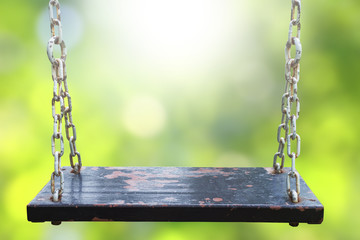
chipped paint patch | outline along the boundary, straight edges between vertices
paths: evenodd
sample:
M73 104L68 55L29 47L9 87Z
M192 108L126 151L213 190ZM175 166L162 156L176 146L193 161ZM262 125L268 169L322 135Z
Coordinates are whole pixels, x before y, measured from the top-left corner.
M204 201L199 201L199 204L201 208L207 207L206 206L206 205Z
M252 185L246 185L246 187L250 188L254 186Z
M112 179L117 178L123 175L121 171L114 171L114 172L108 175L103 176L108 179Z
M276 210L277 211L281 209L281 206L270 206L271 211L272 210Z
M223 198L220 198L216 197L218 198L213 198L213 201L218 202L222 202L223 200Z
M303 207L297 207L296 209L300 211L300 212L304 212L305 210L305 208Z
M273 168L267 167L263 169L267 172L267 174L275 175L275 172Z
M238 189L234 188L228 188L228 190L236 191Z

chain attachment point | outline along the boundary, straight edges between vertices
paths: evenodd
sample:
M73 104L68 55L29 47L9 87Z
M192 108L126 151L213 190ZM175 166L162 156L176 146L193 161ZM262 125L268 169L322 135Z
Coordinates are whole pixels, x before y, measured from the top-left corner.
M59 176L56 175L54 170L51 176L51 191L52 195L51 200L55 202L60 201L63 192L64 186L64 176L62 171L60 169ZM59 189L56 189L55 179L56 177L60 177Z
M274 156L273 167L275 171L275 173L282 173L282 170L284 165L285 155L280 153L281 152L276 152ZM277 162L277 158L280 157L281 157L281 165Z
M74 169L70 172L77 174L80 173L82 165L81 157L79 152L76 151L74 155L74 156L70 154L70 159L71 167ZM77 156L78 160L78 162L74 164L73 161L73 157L76 156Z
M288 176L287 177L287 192L292 202L297 203L299 202L300 188L300 178L298 173L296 172L289 172ZM291 185L290 180L291 178L295 178L296 190L291 190Z

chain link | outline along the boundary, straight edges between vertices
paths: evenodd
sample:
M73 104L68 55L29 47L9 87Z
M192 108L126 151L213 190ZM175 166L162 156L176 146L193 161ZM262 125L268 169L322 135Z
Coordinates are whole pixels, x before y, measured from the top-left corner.
M65 117L65 122L66 138L68 139L70 146L70 162L73 169L72 172L76 173L80 173L81 167L82 166L80 154L77 150L75 142L77 138L75 125L74 125L72 117L72 106L71 97L68 90L66 67L65 60L66 62L67 53L66 46L62 34L62 30L60 4L58 0L49 0L49 10L51 37L48 42L47 49L47 54L52 66L52 77L54 84L53 88L52 107L52 114L54 121L53 130L53 134L51 138L51 146L52 154L54 157L54 171L51 175L51 191L52 195L51 199L54 201L60 201L64 188L64 175L61 168L61 158L64 153L64 142L62 132L62 121ZM61 52L60 58L54 57L54 46L59 45ZM59 187L57 190L55 182L56 178L60 178ZM59 141L60 145L60 151L56 150L56 141ZM73 159L76 155L78 159L78 163L74 164ZM54 7L55 9L55 15L54 12Z
M297 132L296 126L296 122L299 117L300 111L300 101L298 97L298 85L300 73L300 62L302 51L302 46L300 40L300 35L301 25L300 21L301 11L301 0L292 0L290 22L289 26L288 39L286 43L285 50L285 92L282 97L281 106L281 111L282 115L281 119L281 123L278 127L277 136L277 140L279 144L278 151L274 154L273 166L276 173L283 173L282 168L283 170L285 156L284 151L285 145L287 145L287 154L289 158L291 158L292 163L290 171L287 178L287 192L292 202L299 202L300 186L299 175L296 171L295 166L295 160L300 156L300 136ZM296 190L291 190L291 186L290 182L291 178L295 178L296 182ZM291 141L296 141L296 152L291 152ZM292 46L295 46L295 56L291 57L291 52ZM293 28L296 27L296 35L293 37ZM281 160L281 164L276 161L279 157ZM284 135L282 137L282 131Z

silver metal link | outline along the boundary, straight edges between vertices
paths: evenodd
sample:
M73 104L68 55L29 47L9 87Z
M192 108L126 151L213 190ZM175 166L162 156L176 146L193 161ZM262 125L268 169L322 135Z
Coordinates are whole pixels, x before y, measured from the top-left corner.
M60 116L61 115L56 115L56 118L54 120L53 136L55 136L55 138L59 139L61 135L62 127L62 122Z
M281 173L284 165L285 155L280 153L281 152L276 152L278 153L275 153L274 157L273 166L275 170L276 173ZM278 162L277 164L277 158L280 157L281 157L281 166Z
M287 180L287 192L292 202L297 203L299 202L300 190L300 178L298 173L296 171L293 176L290 172L288 175ZM296 190L291 190L291 185L290 180L291 178L295 178Z
M65 61L66 60L67 52L66 46L64 41L62 40L59 44L57 43L58 39L57 35L49 39L47 47L47 52L48 58L53 65L55 63L55 59L53 54L54 46L54 45L58 45L60 46L61 54L61 59Z
M287 138L287 153L290 158L292 158L294 155L297 159L300 155L300 144L301 140L299 135L297 133L295 138L297 141L297 148L296 153L291 152L291 138L292 134L289 134Z
M291 159L292 163L292 167L287 179L287 192L292 202L299 202L300 188L299 176L295 168L295 160L300 156L301 140L296 128L296 122L299 117L300 111L300 101L298 95L298 83L300 79L300 63L302 52L302 46L300 40L301 22L300 24L301 8L301 0L291 0L291 14L287 41L285 47L285 90L281 100L281 123L278 127L277 134L277 141L279 144L278 151L275 153L273 161L273 166L276 173L283 173L282 169L284 165L284 160L285 156L284 151L285 145L287 145L287 154ZM290 182L290 178L296 178L296 191L291 189ZM291 142L296 140L296 151L295 153L291 151ZM295 56L291 57L291 49L293 45L295 48ZM277 163L277 158L281 158L281 164ZM296 33L293 37L293 29L296 28ZM282 137L282 129L285 133L284 137Z
M71 112L72 110L72 105L71 98L70 94L66 91L64 91L63 94L64 96L62 97L67 98L67 100L68 106L66 107L65 108L64 112L67 113L67 112Z
M291 122L290 120L291 131L292 131L291 135L291 139L294 140L296 137L296 116L294 115L293 114L290 118Z
M278 128L277 139L277 140L280 144L281 136L281 130L284 129L285 131L285 136L287 136L286 131L287 131L285 123L281 123Z
M61 200L64 187L64 177L61 167L61 158L64 153L64 142L62 132L62 121L65 116L65 125L66 137L69 141L70 147L70 163L74 173L80 173L82 164L80 154L77 150L75 142L77 138L76 129L72 117L72 103L67 82L66 65L65 63L67 55L66 45L63 39L62 30L61 15L60 4L58 0L50 0L48 5L50 21L51 38L49 40L47 46L47 54L52 67L52 78L54 83L53 87L52 108L52 115L54 120L53 133L51 139L51 150L54 157L54 171L51 176L51 191L52 195L51 199L56 202ZM54 45L59 45L61 51L61 55L58 59L54 57ZM55 178L60 176L60 184L58 189L56 189ZM56 151L56 141L58 138L60 142L60 150ZM78 161L75 165L73 162L73 157L77 156ZM54 8L55 6L56 18L54 12ZM57 112L58 108L60 108L60 112ZM68 106L64 106L66 102Z
M283 154L285 145L285 139L281 137L280 139L278 151L280 154L280 156Z
M71 138L75 143L77 137L76 133L76 129L74 124L70 124L70 123L66 125L66 134L67 138L69 141L70 142L71 142ZM70 133L69 129L72 129L72 133L73 133L71 137L70 138Z
M55 171L54 171L56 176L59 176L61 171L61 156L59 152L57 151L56 150L54 157L55 157L54 166Z
M64 152L64 144L63 137L60 133L60 135L58 138L54 133L51 138L51 144L52 154L55 158L55 153L57 152L56 149L55 139L60 139L60 157L63 156Z
M70 137L69 143L70 145L70 154L71 156L75 156L75 153L77 149L76 150L76 145L73 137Z
M56 96L52 98L52 115L54 119L58 118L55 116L60 116L60 119L62 119L64 115L64 105L63 98L60 96ZM61 112L60 113L56 113L56 102L60 102L60 108Z
M56 202L61 200L62 192L63 194L64 184L64 176L62 171L59 172L59 176L56 176L55 171L54 171L51 176L51 188L52 198L51 196L52 201ZM56 185L55 181L56 177L60 177L60 180L59 189L56 189Z
M298 119L300 111L300 101L298 97L295 100L294 97L289 96L287 99L286 116L289 121L291 117L291 113L292 103L295 101L296 110L296 114L295 118Z
M287 180L287 192L292 202L296 203L299 202L300 188L300 179L299 175L296 171L295 166L295 160L296 158L293 154L292 159L291 171L288 173ZM291 178L295 178L296 192L295 190L291 190Z
M290 96L291 95L287 92L283 94L282 99L281 109L282 113L286 113L288 112L287 107L284 106L288 106L286 104Z
M75 155L71 155L70 153L70 163L72 168L73 168L72 172L75 173L79 173L81 169L82 165L81 157L79 152L75 151ZM77 156L78 160L78 162L74 164L73 159L74 156Z
M300 23L301 7L301 1L299 0L292 0L291 15L290 19L292 20L294 19L294 15L296 7L297 7L297 15L296 22L299 23Z
M48 5L49 13L50 21L51 23L54 18L53 9L54 5L56 8L56 12L57 18L60 22L61 20L61 14L60 5L58 1L59 0L50 0L49 3L49 7Z
M56 42L59 43L61 43L63 41L62 36L62 28L60 20L56 19L53 19L51 23L50 22L51 28L52 37L53 36L58 36L57 37ZM58 26L58 34L56 35L55 32L55 26Z

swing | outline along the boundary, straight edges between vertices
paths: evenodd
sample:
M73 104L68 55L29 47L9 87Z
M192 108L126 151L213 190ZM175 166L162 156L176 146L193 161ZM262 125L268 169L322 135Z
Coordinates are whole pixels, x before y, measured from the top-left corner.
M76 131L72 116L72 105L67 82L66 67L66 48L62 36L59 0L50 0L49 7L51 32L52 36L48 43L47 52L52 68L52 78L54 82L52 105L52 113L54 120L54 131L51 140L52 153L54 157L54 171L51 175L51 179L32 201L27 206L28 221L35 222L51 221L55 226L63 221L188 221L221 222L286 222L295 227L300 223L319 224L323 221L324 208L295 169L295 160L300 154L300 137L296 131L296 121L299 117L300 103L297 93L297 84L299 80L300 62L302 50L300 40L300 24L301 0L292 0L291 15L288 38L285 49L285 90L281 105L282 118L277 132L278 150L274 155L272 168L249 168L177 167L82 167L81 157L76 147ZM64 152L64 142L61 128L64 117L66 137L70 145L70 159L71 167L61 167L61 158ZM53 58L53 45L60 45L61 58ZM285 149L291 161L291 168L284 168ZM290 54L292 46L295 46L296 53L293 59ZM291 141L296 143L296 152L291 151ZM296 37L292 32L293 27L297 28ZM55 149L59 143L60 150ZM74 158L78 159L74 165ZM57 35L54 27L57 26ZM54 19L54 6L56 14ZM277 162L278 157L282 162Z

